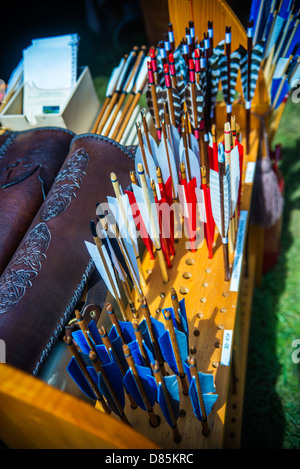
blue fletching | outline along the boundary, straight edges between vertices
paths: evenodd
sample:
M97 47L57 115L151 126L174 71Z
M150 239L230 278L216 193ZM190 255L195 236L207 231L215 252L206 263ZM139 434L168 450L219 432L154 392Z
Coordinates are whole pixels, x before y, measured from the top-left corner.
M165 327L163 323L152 317L151 316L151 321L154 331L154 333L157 339L164 333L165 329Z
M95 348L100 360L103 365L110 363L112 360L112 359L109 355L104 345L96 345Z
M163 355L164 359L169 365L173 372L176 374L178 373L178 369L176 363L175 357L172 346L170 336L168 331L164 331L166 332L160 337L158 341L159 341L160 348Z
M186 315L185 300L183 297L183 299L179 301L179 305L180 311L179 313L180 321L182 325L184 331L188 339L189 334L187 317ZM177 328L177 324L176 322L175 315L173 307L168 307L170 308L163 308L162 312L165 318L165 311L170 311L173 322L175 328Z
M150 334L147 323L145 319L143 319L140 324L140 329L142 333L145 343L148 349L152 356L151 359L149 355L149 357L150 363L154 363L155 352L151 339ZM152 324L153 332L154 335L157 341L160 336L165 332L165 329L164 324L154 318L150 318Z
M194 413L198 420L202 421L202 415L200 403L199 401L197 392L195 379L193 378L190 384L189 393L193 408ZM203 396L205 411L207 417L209 415L212 409L212 408L218 397L218 395L216 394L204 394L203 392Z
M82 331L81 330L77 330L72 332L72 336L82 352L87 353L89 353L90 349L89 345ZM95 345L100 344L102 344L102 340L100 335L96 324L94 320L91 320L91 321L88 326L88 328L90 332L88 334L91 340Z
M154 383L153 382L150 370L147 368L136 365L136 368L141 381L151 406L153 406L155 403L157 395L157 391ZM140 393L134 376L131 369L129 368L126 373L123 379L123 382L126 388L134 400L142 410L147 410L143 401L142 397Z
M283 84L282 89L280 92L279 97L276 101L275 108L273 109L277 109L278 107L283 101L286 95L289 91L289 88L288 79L286 79ZM272 80L271 95L271 103L274 104L276 98L277 92L282 81L282 78L275 78Z
M296 44L300 42L300 26L299 24L295 32L291 28L291 34L293 31L294 35L289 46L285 55L286 58L288 58L292 53L296 45ZM295 25L294 26L295 28Z
M77 385L84 394L88 397L94 400L96 400L97 399L93 391L81 370L74 357L72 357L67 367L67 371L71 377L76 383Z
M74 340L82 352L87 354L90 352L90 348L86 339L82 331L81 330L77 330L72 332L72 336Z
M179 301L180 310L182 318L182 324L187 335L187 338L189 334L188 323L186 312L185 299L184 297L183 299Z
M123 409L125 405L125 399L122 376L116 363L112 362L106 365L103 365L103 370L117 397ZM101 372L97 373L94 367L88 367L89 372L96 384L100 392L105 398L109 407L114 413L119 414L117 407L109 389L106 384L105 380Z
M166 330L164 334L159 338L159 343L164 359L168 364L173 372L178 375L178 370L173 349L170 336L169 331ZM181 332L176 329L174 329L175 334L178 346L179 352L182 362L186 360L188 356L188 347L186 335L182 332Z
M215 392L214 375L205 373L199 372L198 371L198 375L205 407L207 417L211 411L213 405L216 401L219 395L215 394L211 394ZM185 362L184 365L185 372L188 378L190 385L189 389L189 393L193 408L194 413L199 420L202 420L202 415L199 401L197 391L195 378L191 376L189 363Z
M111 342L113 348L120 362L122 368L125 373L128 368L128 365L126 359L125 359L122 347L123 345L121 337L118 334L114 325L110 330L108 335ZM114 357L114 360L116 360L116 357Z
M148 328L147 323L145 319L143 319L139 324L142 335L145 342L148 348L153 349L150 334Z
M111 362L111 363L103 366L104 371L123 409L125 405L125 399L123 383L123 378L117 364L115 362ZM105 382L101 373L99 373L99 386L100 392L102 389L102 393L107 399L108 403L111 408L111 401L114 402L110 394L109 390L105 391L106 387Z
M90 320L92 321L88 324L88 328L90 332L90 336L93 341L96 345L101 344L102 344L102 340L96 323L94 320Z
M279 12L279 15L285 19L286 20L287 20L291 9L290 8L292 2L290 1L292 0L282 0Z
M135 340L135 335L132 323L131 322L119 321L119 324L121 329L124 336L125 342L128 343Z
M115 340L115 339L119 337L118 333L114 325L113 325L110 330L108 335L111 342Z
M144 339L146 344L150 350L153 350L151 339L146 320L144 318L140 323L140 328ZM165 329L164 324L152 317L150 319L153 329L154 336L156 337L156 341L165 331Z
M215 391L215 389L214 378L212 374L198 372L198 374L202 391L203 394L216 392ZM189 366L187 363L184 363L184 368L188 378L189 383L190 383L192 379Z

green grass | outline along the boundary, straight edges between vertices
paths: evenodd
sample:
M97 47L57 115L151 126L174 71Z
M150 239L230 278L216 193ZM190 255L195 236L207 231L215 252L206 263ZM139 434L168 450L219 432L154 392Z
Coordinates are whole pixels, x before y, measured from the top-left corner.
M242 448L300 449L300 405L299 400L300 366L292 361L293 341L300 338L300 323L299 319L300 303L300 184L300 140L298 131L300 123L300 106L289 101L287 105L274 142L282 144L283 157L280 166L285 182L285 203L280 256L277 263L263 278L261 287L255 290L251 323L243 423Z

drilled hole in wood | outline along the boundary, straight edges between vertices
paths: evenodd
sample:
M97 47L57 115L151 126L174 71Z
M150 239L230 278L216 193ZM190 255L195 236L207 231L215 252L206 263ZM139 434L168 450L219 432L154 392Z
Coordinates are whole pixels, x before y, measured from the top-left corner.
M193 265L195 262L195 260L191 258L190 258L186 260L186 264L189 265Z
M220 330L223 330L224 328L225 327L221 324L220 324L216 327Z
M196 347L192 347L190 350L190 354L192 355L196 353Z
M204 314L202 312L198 312L200 313L197 313L196 317L197 315L197 318L202 318Z
M192 275L190 272L184 272L183 274L183 278L186 279L190 279Z
M218 368L219 366L219 362L215 361L212 363L212 365L214 368Z
M236 418L233 417L231 420L232 423L235 423L236 422Z
M222 295L224 297L228 297L229 295L229 293L227 292L223 292Z
M195 329L193 333L195 335L193 336L197 336L196 337L200 335L200 331L196 329Z
M209 268L208 268L204 271L207 273L211 273L211 269Z
M224 308L220 308L220 312L222 313L226 313L227 311L227 309L223 307Z
M201 285L206 288L210 285L206 282L205 282Z
M230 435L231 438L234 438L235 435L234 432L231 432Z
M215 342L214 346L215 344L215 348L220 348L221 347L221 343L219 342Z
M186 414L185 410L181 409L179 412L179 416L180 418L184 418L186 415Z
M207 302L206 301L206 298L202 297L201 299L200 297L200 302L203 303Z
M157 315L158 314L161 312L161 308L157 308L156 311Z
M151 273L152 275L152 269L148 269L147 268L146 273L150 275Z
M160 295L161 298L164 298L165 297L165 293L163 292L161 292Z
M179 290L182 295L186 295L189 291L190 290L186 287L180 287L180 290Z

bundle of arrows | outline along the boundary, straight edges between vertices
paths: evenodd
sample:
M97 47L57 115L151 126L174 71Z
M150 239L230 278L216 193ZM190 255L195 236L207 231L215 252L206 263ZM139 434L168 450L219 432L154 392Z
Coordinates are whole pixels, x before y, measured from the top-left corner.
M130 173L131 190L122 190L115 172L110 175L115 197L107 197L107 203L98 204L96 210L97 222L92 220L90 226L94 243L85 242L87 249L116 304L117 313L110 303L105 306L111 322L109 333L102 325L99 329L93 320L87 325L80 313L76 313L78 330L66 335L65 339L73 356L67 370L83 392L100 402L104 411L116 413L125 423L129 423L124 411L126 395L132 406L139 407L148 413L151 425L156 428L160 422L153 408L156 402L173 433L175 443L181 439L177 423L179 412L179 381L184 394L190 398L195 416L201 421L204 435L209 435L208 416L217 397L213 375L197 371L196 357L190 356L189 329L184 298L179 301L176 290L170 284L170 306L162 309L164 322L154 318L147 304L145 274L143 270L141 242L153 260L158 263L163 284L169 284L168 270L172 268L172 260L176 257L176 241L185 242L187 250L208 249L208 255L213 256L214 221L221 233L224 252L224 277L227 282L230 278L228 247L228 232L230 222L237 206L240 175L239 143L236 138L232 147L232 135L229 124L225 124L225 142L216 147L218 167L210 170L211 188L208 192L205 173L200 171L197 140L187 131L180 136L176 128L172 130L181 154L177 162L168 137L171 124L162 122L162 142L158 146L149 132L143 132L137 124L140 143L135 157L136 171ZM136 307L136 297L141 308ZM207 242L203 242L204 230ZM205 223L210 228L203 230ZM234 201L233 211L231 201L233 197Z
M128 119L145 89L148 110L142 110L135 127L138 144L135 153L135 170L129 174L129 186L124 191L118 182L117 171L110 174L115 196L96 206L96 221L91 221L91 232L95 243L84 242L115 303L107 303L104 313L110 320L110 331L92 321L86 324L81 313L76 311L77 330L66 334L65 339L72 355L67 371L86 395L99 402L106 413L112 412L130 425L124 410L126 396L133 409L138 407L147 412L152 427L158 427L161 422L155 412L155 404L159 406L176 442L181 439L177 423L179 412L179 383L184 395L190 398L195 417L201 421L204 435L210 434L207 418L217 398L213 375L198 371L197 358L190 355L188 322L184 298L179 301L174 287L170 284L169 275L179 242L189 251L205 250L209 259L213 258L217 237L221 240L223 255L223 279L229 283L231 276L230 256L235 251L240 212L243 158L249 151L251 106L261 65L268 69L271 83L271 109L275 109L284 99L290 78L299 74L297 36L290 30L297 22L297 7L282 0L279 9L266 12L266 3L253 1L247 33L248 45L231 52L231 27L226 27L224 39L214 48L213 24L210 20L203 41L196 38L192 20L180 44L176 47L171 23L162 41L146 55L146 49L134 50L114 70L107 91L107 96L95 126L96 132L108 135L114 124L113 137L119 142L128 125ZM148 305L147 295L149 291L142 261L144 251L157 267L162 282L170 290L170 305L162 310L164 320L155 319ZM246 116L245 149L242 144L240 129L232 110L236 95L235 85L240 71ZM292 10L284 10L289 20L285 28L286 34L279 39L265 33L267 28L278 31L274 25L287 3ZM215 110L220 89L226 105L227 120L217 127ZM276 71L278 66L286 71L278 83Z

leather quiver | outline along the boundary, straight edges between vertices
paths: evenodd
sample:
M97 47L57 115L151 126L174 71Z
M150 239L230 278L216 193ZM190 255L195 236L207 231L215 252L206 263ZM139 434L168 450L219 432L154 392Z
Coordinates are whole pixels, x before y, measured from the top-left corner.
M94 242L90 229L90 220L96 218L96 204L106 202L108 195L115 196L109 174L115 171L122 187L126 188L130 183L129 172L135 168L132 153L122 146L107 138L92 134L85 134L74 138L68 155L55 180L45 200L33 220L19 247L0 278L0 334L6 345L6 363L35 375L38 373L69 320L89 278L94 270L94 265L85 246L85 241Z
M50 189L54 179L68 154L71 141L75 134L65 129L55 128L40 128L22 132L8 132L2 135L0 139L0 236L1 241L0 258L0 274L2 273L16 250Z

